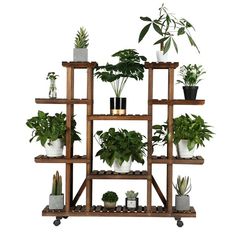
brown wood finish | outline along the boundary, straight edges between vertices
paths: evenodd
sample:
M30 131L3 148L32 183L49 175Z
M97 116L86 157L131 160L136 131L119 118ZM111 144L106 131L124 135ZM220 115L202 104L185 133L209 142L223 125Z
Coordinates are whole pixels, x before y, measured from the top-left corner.
M103 114L99 115L92 115L88 116L88 120L151 120L151 116L147 115L110 115Z
M149 104L153 104L154 106L154 104L163 105L201 105L205 104L205 100L188 100L178 99L170 100L164 99L160 100L156 99L151 99L153 100L149 100Z
M200 156L196 156L189 158L181 158L177 156L175 156L171 159L168 159L167 156L152 156L152 163L155 164L185 164L200 165L204 163L204 159Z
M145 68L148 69L174 69L178 67L179 65L179 63L177 62L171 63L173 62L168 62L166 63L162 62L156 63L158 62L145 62Z
M69 62L64 62L66 61L62 62L62 66L69 68L78 69L96 68L97 67L97 63L95 62L73 62L75 61Z
M71 205L74 206L75 206L83 192L86 186L86 179L85 179L77 193L74 198Z
M63 99L65 98L57 99L59 98L55 99L51 99L41 98L36 98L35 101L38 104L90 104L91 102L89 100L85 99Z
M36 157L35 158L35 162L38 163L85 163L87 162L85 154L84 156L82 156L76 155L69 159L64 156L58 157L49 157L44 155L40 155Z
M167 206L167 201L162 192L160 188L155 180L153 176L152 177L152 182L153 186L155 189L163 204L166 209Z

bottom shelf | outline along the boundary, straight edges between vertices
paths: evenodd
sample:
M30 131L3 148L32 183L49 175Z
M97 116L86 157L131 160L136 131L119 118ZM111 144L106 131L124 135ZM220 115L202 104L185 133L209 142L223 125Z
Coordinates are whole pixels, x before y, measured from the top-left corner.
M139 206L137 210L129 210L124 206L118 206L114 209L107 209L100 205L96 206L92 206L92 208L88 211L86 211L86 206L84 205L78 205L78 206L71 208L69 212L67 212L64 210L50 210L47 205L42 212L43 217L44 216L115 216L120 217L118 216L127 217L180 217L196 217L196 212L194 208L192 207L191 206L189 211L180 212L176 212L175 207L172 208L172 213L168 213L164 207L160 206L152 206L151 211L152 212L147 212L147 207L145 206Z

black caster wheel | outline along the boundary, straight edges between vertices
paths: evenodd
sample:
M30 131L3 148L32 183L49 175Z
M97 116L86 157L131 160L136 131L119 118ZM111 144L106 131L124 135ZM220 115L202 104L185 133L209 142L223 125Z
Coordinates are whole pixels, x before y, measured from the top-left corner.
M64 219L67 219L69 217L67 216L63 216Z
M179 220L177 220L177 225L178 227L182 227L184 225L183 221Z
M53 223L55 226L59 226L61 222L60 219L56 219Z

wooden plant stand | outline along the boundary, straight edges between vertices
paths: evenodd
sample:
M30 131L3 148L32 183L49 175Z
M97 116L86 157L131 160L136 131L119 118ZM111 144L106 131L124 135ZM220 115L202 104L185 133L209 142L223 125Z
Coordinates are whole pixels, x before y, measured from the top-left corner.
M177 224L180 228L183 224L181 217L196 217L196 211L192 206L189 211L183 212L177 212L172 205L172 188L173 164L189 164L200 165L204 163L204 159L199 156L194 157L190 159L186 159L173 156L173 143L170 139L167 144L167 156L152 156L152 137L153 115L153 105L166 105L168 109L167 113L168 131L173 134L173 115L174 105L203 105L205 101L201 100L188 101L174 98L174 71L179 65L177 62L173 63L150 63L146 62L145 67L148 71L148 110L147 114L139 115L131 115L113 116L105 114L93 114L93 84L94 70L97 65L97 62L86 62L82 63L74 62L62 62L62 66L66 67L67 71L67 97L64 99L53 99L35 98L37 104L65 104L67 118L66 123L67 127L66 140L66 156L51 158L41 155L35 157L35 163L63 163L66 165L65 176L65 205L63 210L49 210L48 205L42 210L42 216L52 216L57 217L53 225L59 225L61 219L70 216L106 216L139 217L173 217L177 220ZM119 174L112 171L98 170L93 170L93 123L97 120L125 120L129 121L142 120L148 122L147 129L148 146L147 159L147 171L131 171L126 174ZM124 206L117 206L114 210L109 210L100 205L97 206L93 205L92 196L93 198L92 189L94 179L118 179L147 180L147 202L146 206L140 206L135 210L129 210ZM74 105L86 104L87 108L87 116L86 133L87 137L86 144L86 156L73 155L73 146L71 142L71 120L74 114ZM162 100L153 99L153 72L160 69L168 70L168 99ZM74 97L74 69L87 69L87 98L83 99L78 99ZM167 169L166 184L166 197L162 192L155 179L152 174L152 164L165 164ZM82 184L75 195L73 193L73 165L77 163L86 163L86 176ZM163 205L157 206L152 204L152 186L155 189ZM77 205L78 200L83 192L86 191L86 205Z

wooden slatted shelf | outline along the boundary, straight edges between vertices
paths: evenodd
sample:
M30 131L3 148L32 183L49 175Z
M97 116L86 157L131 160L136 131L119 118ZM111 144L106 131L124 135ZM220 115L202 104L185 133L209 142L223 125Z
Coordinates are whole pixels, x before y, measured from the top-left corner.
M179 63L177 62L165 62L167 63L163 62L158 62L160 63L154 62L145 62L145 68L148 69L168 69L172 68L174 69L178 67L179 65Z
M79 205L75 207L71 207L69 212L66 212L65 209L61 210L49 210L48 206L47 206L43 209L42 214L44 216L107 216L138 217L196 217L196 212L194 208L192 207L191 206L189 211L181 212L177 212L173 206L172 210L172 213L168 213L164 207L162 206L152 206L151 208L151 212L148 212L146 206L139 206L137 210L130 210L124 206L118 206L113 209L107 209L100 205L96 206L92 206L89 210L90 211L86 211L86 206L84 205Z
M41 98L36 98L35 101L38 104L91 104L91 101L87 99L69 99L59 98L55 99Z
M109 170L107 171L103 170L97 171L99 170L93 170L91 174L86 178L91 179L147 179L148 176L147 171L141 171L137 170L135 171L131 171L128 173L119 173Z
M153 99L149 101L149 104L167 105L203 105L205 104L205 100L191 100L177 99L171 100L163 99L159 100L157 99Z
M57 157L49 157L44 155L40 155L36 157L35 158L35 162L38 163L87 163L86 157L85 155L83 156L76 155L74 156L70 159L65 158L65 156Z
M95 62L75 62L73 61L69 62L63 61L62 64L62 66L66 67L70 67L76 69L76 68L83 69L91 68L95 68L99 65Z
M204 159L200 156L195 156L191 158L181 158L177 156L175 156L171 159L168 159L167 156L161 155L163 156L152 156L152 160L151 161L154 165L155 163L160 164L173 164L198 164L200 165L204 163Z
M147 115L137 115L139 114L131 115L132 114L124 115L110 115L104 114L101 114L97 115L92 115L88 116L88 120L151 120L151 116Z

